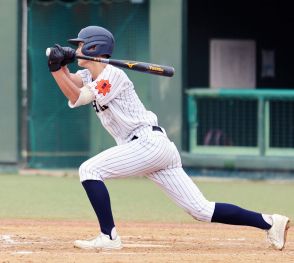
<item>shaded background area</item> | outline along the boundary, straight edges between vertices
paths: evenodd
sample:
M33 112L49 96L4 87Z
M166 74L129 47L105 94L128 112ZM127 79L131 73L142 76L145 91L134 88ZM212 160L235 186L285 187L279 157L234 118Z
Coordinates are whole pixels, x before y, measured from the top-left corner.
M195 1L190 0L188 3L188 36L188 48L189 52L188 59L188 87L208 87L209 75L209 43L210 39L252 39L256 41L257 47L257 52L256 57L257 61L256 74L257 77L256 88L266 88L271 87L276 89L283 88L293 88L294 84L293 71L291 63L294 59L294 52L293 48L294 40L292 32L294 24L292 10L292 2L290 1L230 1L219 1L215 0L207 1L203 0ZM261 62L262 50L274 50L276 63L276 78L261 78Z
M28 166L37 168L44 167L67 167L76 166L88 158L91 150L91 124L91 117L92 111L91 107L81 107L72 110L67 105L66 99L57 86L54 80L47 70L47 60L44 52L48 46L57 43L63 46L69 46L67 39L76 37L80 29L89 25L99 25L107 28L114 34L116 42L113 57L120 59L128 58L132 60L149 61L148 7L147 3L135 5L128 1L118 1L111 4L100 1L71 1L71 5L64 1L45 1L31 0L28 7L28 33L29 85L29 150L30 154ZM142 74L127 72L136 85L136 90L147 107L149 102L149 79ZM114 144L109 135L104 132L99 122L98 135L102 144ZM69 66L71 71L74 72L79 69L75 63Z

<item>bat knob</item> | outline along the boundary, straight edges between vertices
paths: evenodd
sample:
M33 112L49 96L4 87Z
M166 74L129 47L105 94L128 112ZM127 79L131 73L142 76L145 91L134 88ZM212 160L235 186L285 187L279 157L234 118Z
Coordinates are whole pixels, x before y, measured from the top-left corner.
M51 52L51 48L49 46L46 50L46 56L49 57Z

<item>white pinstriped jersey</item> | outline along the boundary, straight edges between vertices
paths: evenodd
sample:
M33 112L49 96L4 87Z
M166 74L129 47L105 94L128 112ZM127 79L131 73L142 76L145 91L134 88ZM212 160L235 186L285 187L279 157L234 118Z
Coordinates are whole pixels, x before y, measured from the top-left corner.
M157 117L153 112L147 111L135 92L133 84L125 73L121 70L111 65L107 65L95 81L93 81L90 71L87 69L76 71L82 77L83 85L89 85L96 98L92 103L93 107L96 111L96 113L105 129L113 136L117 144L122 144L128 142L134 135L134 131L138 128L146 126L157 126Z

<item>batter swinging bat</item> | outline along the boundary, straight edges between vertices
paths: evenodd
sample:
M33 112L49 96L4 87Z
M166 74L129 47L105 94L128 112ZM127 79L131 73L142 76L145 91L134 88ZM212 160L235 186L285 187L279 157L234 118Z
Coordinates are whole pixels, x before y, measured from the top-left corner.
M88 56L84 56L76 55L75 57L76 59L80 59L89 60L102 63L109 64L119 67L141 72L169 77L173 76L175 71L173 67L170 66L160 65L150 63L135 61L120 60L114 59L99 58ZM47 47L46 52L46 56L50 56L51 49Z

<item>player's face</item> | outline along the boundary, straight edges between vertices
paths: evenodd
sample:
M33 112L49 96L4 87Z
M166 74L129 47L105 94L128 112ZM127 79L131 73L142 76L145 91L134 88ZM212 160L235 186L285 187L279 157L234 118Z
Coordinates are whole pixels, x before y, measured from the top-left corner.
M93 64L93 62L88 60L78 59L78 65L81 67L87 68L90 65L88 64ZM76 51L76 54L79 55L84 55L81 50L84 44L83 42L80 42ZM95 50L95 47L91 47L93 48L90 48L90 50Z
M76 51L76 54L79 55L84 55L81 50L84 44L83 42L80 42ZM85 68L89 61L80 59L78 59L78 64L80 67L84 67Z

